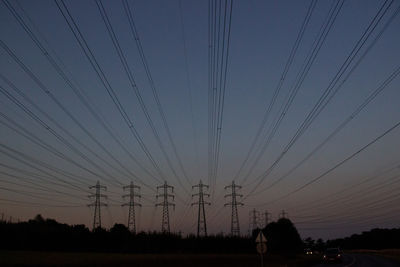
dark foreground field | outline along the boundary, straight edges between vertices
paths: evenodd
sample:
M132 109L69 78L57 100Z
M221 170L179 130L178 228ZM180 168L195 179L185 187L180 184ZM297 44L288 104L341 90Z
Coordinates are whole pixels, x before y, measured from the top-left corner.
M259 255L242 255L192 254L139 254L141 255L128 254L77 253L46 252L14 251L0 251L0 266L71 266L111 266L115 267L128 266L142 267L163 266L187 266L191 267L204 266L211 267L216 266L220 267L225 266L233 267L238 266L244 267L261 266ZM265 258L265 266L311 266L318 262L317 258L308 257L301 255L294 259L287 259L277 256L267 255Z

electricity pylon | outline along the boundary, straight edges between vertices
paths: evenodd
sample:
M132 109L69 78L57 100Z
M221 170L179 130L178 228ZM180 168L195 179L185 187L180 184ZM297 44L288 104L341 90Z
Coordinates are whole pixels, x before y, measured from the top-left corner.
M255 209L254 209L249 212L249 227L250 235L252 234L254 230L259 228L258 224L260 215L259 211L258 211Z
M227 188L231 188L231 194L228 194L224 196L227 197L231 197L231 202L225 203L224 207L225 206L231 206L232 208L231 223L231 235L234 236L240 236L240 231L239 218L237 208L238 205L243 205L243 203L237 201L237 197L242 197L242 194L240 194L236 193L236 189L240 189L242 187L237 185L232 180L232 184L225 187L225 191Z
M207 193L204 193L204 188L208 189L210 187L207 185L203 184L201 180L200 181L198 185L196 185L192 186L192 189L198 187L198 193L192 194L192 197L197 196L198 196L198 201L191 204L192 206L194 205L198 205L198 220L197 233L197 237L198 237L203 234L205 236L207 236L207 229L206 220L205 209L204 204L209 205L212 203L204 201L204 196L208 197L211 195Z
M267 211L266 210L263 214L264 220L264 228L268 225L270 217L270 213Z
M127 203L123 203L122 206L129 206L128 221L128 228L132 233L136 233L136 224L135 217L136 219L135 212L135 206L137 206L141 207L141 204L135 201L135 197L140 199L141 195L140 194L135 192L135 188L136 189L140 190L140 187L136 185L131 181L130 185L124 186L123 185L123 190L129 189L129 194L126 194L122 196L124 198L129 197L129 202Z
M174 195L168 193L169 189L171 189L171 193L173 193L173 191L174 187L169 185L168 186L166 180L162 186L157 186L157 192L156 199L158 200L159 197L163 197L163 202L159 203L156 203L155 206L162 206L163 208L162 223L161 231L165 233L170 233L169 212L169 206L173 206L175 209L175 204L171 202L169 202L169 198L173 198L171 199L174 200ZM161 193L159 195L159 189L163 189Z
M103 194L101 194L101 189L104 189L106 192L106 187L101 185L99 181L98 180L95 186L90 186L89 189L93 189L94 188L96 189L95 194L92 194L87 197L91 198L94 197L95 199L96 200L92 203L88 205L89 207L93 206L95 207L93 223L93 230L95 230L97 228L101 228L101 206L107 206L107 204L102 202L101 203L101 198L107 198L107 196Z
M287 211L286 213L283 209L279 215L279 218L287 218L287 214L288 216Z

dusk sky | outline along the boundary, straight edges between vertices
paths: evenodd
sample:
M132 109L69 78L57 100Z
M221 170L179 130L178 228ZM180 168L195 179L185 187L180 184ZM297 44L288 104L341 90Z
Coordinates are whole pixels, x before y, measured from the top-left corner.
M231 208L223 205L231 200L223 196L232 192L223 188L233 182L242 186L239 211L241 234L247 234L249 227L249 213L254 207L262 214L268 210L271 221L277 220L283 209L296 226L302 237L336 238L378 227L399 227L400 221L400 50L400 1L349 0L345 1L258 1L254 0L218 1L164 0L134 1L39 1L5 0L0 2L0 215L17 220L28 220L38 214L67 223L92 225L94 209L87 206L94 200L88 197L97 181L107 187L107 207L102 207L102 223L104 227L127 222L128 209L122 205L123 186L133 181L140 189L142 207L137 209L138 231L161 230L162 207L156 207L156 187L166 182L174 187L176 209L170 209L171 232L196 233L197 206L190 206L196 200L192 186L200 182L210 185L206 214L209 233L230 233ZM209 93L215 92L216 107L210 102ZM215 120L220 123L212 128L209 122ZM264 226L264 217L260 214L260 226ZM209 85L214 78L216 86Z

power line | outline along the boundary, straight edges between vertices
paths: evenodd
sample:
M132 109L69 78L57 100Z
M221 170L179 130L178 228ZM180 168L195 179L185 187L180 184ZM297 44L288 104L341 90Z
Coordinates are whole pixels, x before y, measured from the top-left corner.
M272 165L259 177L259 181L246 197L252 194L257 188L271 172L273 169L311 124L320 113L326 106L338 91L369 51L380 37L390 23L400 10L400 6L388 21L379 34L361 56L358 61L348 73L346 77L339 86L335 88L335 86L360 51L375 29L390 7L393 1L386 6L385 7L387 0L381 7L360 38L346 59L317 102L307 116L290 141Z
M5 172L1 171L0 170L0 174L10 178L12 178L23 181L26 183L31 184L29 185L16 183L16 182L5 180L1 180L0 178L0 182L11 184L28 188L36 190L64 195L76 198L80 198L83 199L83 197L78 195L71 194L69 193L44 186L41 184L39 184L32 179L25 177L20 176ZM57 196L53 194L52 194L52 196Z
M160 115L170 143L172 147L175 156L178 162L178 164L188 184L191 184L190 180L184 167L173 138L165 113L162 107L154 81L148 64L138 32L135 23L133 13L129 5L128 1L124 0L122 2L129 21L129 25L142 61L150 87L151 88L154 100L155 100L157 109Z
M145 154L148 159L161 177L165 177L163 173L156 162L146 146L125 109L122 105L114 90L109 82L91 50L87 43L74 19L68 9L63 0L61 0L61 5L58 0L54 0L59 10L78 43L92 67L96 73L99 79L103 86L106 90L131 133L134 137ZM160 182L160 178L152 177L159 182Z
M224 8L223 22L221 24L222 1L219 1L219 7L217 8L217 3L218 1L209 2L209 68L212 68L209 72L210 77L209 94L209 115L209 156L209 180L212 190L212 197L214 194L218 170L222 129L226 87L228 66L232 19L233 1L225 1ZM218 26L217 23L217 9L218 9Z
M297 76L297 80L288 93L286 97L286 102L282 104L279 112L276 117L272 127L265 137L266 141L262 147L241 183L242 184L248 179L268 147L272 139L275 135L293 102L308 73L325 41L332 28L343 5L344 0L333 2L329 12L328 13L324 23L323 23L311 49L303 63L303 65ZM258 184L250 191L250 195L261 184L264 179L273 169L278 163L285 153L283 151L269 168L259 177L255 180L259 180Z
M58 169L56 169L46 164L23 153L13 149L12 148L0 143L0 147L4 148L6 150L0 149L0 153L1 153L15 160L20 163L24 163L23 164L41 172L45 174L49 177L53 178L65 184L64 186L66 186L72 189L82 191L82 188L68 181L55 176L48 172L43 170L42 168L49 169L49 170L54 171L58 171ZM41 167L41 168L39 168L34 165L38 165ZM19 158L14 155L17 155L21 158Z
M338 125L332 133L328 136L298 163L286 173L266 187L254 193L257 194L265 191L271 188L286 178L315 154L326 144L335 136L349 123L355 118L357 117L359 113L365 109L382 91L387 88L388 85L399 75L400 71L400 66L398 66L381 85L377 88L355 109L353 113L346 118L342 123Z
M353 196L353 193L351 193L351 190L360 186L364 184L372 181L382 177L382 175L392 172L394 170L398 170L400 167L399 163L395 165L395 166L378 173L376 173L373 175L356 183L346 185L346 187L340 190L338 190L313 201L307 202L301 205L296 205L296 211L301 211L305 208L312 208L319 205L325 201L327 201L331 202L337 199L338 198L332 199L332 197L348 192L349 191L350 191L349 195Z
M398 188L393 188L394 185L400 182L400 175L398 174L393 176L392 176L385 180L364 189L359 190L349 195L331 200L329 203L323 203L319 202L318 205L313 207L313 209L323 208L324 209L330 208L338 206L341 207L341 212L347 209L342 207L344 205L348 207L350 203L352 208L358 203L364 205L370 200L375 198L371 193L377 193L377 197L382 196L386 196L393 191L395 192ZM388 187L390 187L391 190L383 192L378 193L378 192ZM296 209L297 212L300 211Z
M272 203L281 200L290 196L300 191L321 179L331 172L338 168L345 163L353 158L358 155L369 147L377 142L388 134L394 130L399 126L400 126L400 121L399 121L380 135L378 136L358 150L335 165L320 175L314 178L310 181L303 185L295 189L281 197L277 198L274 200L268 202L268 203Z
M182 38L184 57L185 66L186 74L187 87L189 96L189 101L190 113L193 131L193 137L194 149L196 157L196 160L198 163L199 159L199 154L198 143L197 130L193 107L193 96L191 79L189 70L189 66L186 40L185 27L183 13L182 2L183 1L179 0L178 5L179 3L179 10L181 26Z
M52 66L60 76L73 91L74 93L95 118L123 149L130 154L127 150L114 135L104 121L93 109L82 93L78 89L71 81L56 61L46 49L43 44L33 32L23 19L7 0L5 0L4 3L10 12L40 50ZM75 141L101 160L110 167L121 173L120 171L101 158L83 143L71 134L39 107L17 88L13 88L13 89L43 115L55 124L65 133ZM139 178L128 169L117 159L81 124L72 116L73 121L97 144L109 157L128 173L136 178ZM20 5L20 7L27 17L27 15L24 11ZM71 117L70 113L66 114ZM54 101L54 96L51 97ZM32 22L28 16L28 19ZM135 158L131 154L131 157Z
M141 95L140 91L138 89L135 79L122 49L120 45L117 37L104 7L101 0L96 0L96 5L97 5L103 21L106 27L115 49L116 49L119 58L126 74L129 80L130 85L134 92L142 110L146 118L146 120L151 129L154 136L167 162L167 163L178 182L187 193L189 193L182 183L174 167L162 142L158 132L155 126Z
M30 117L41 126L45 128L47 131L53 135L62 143L79 156L104 173L108 176L112 178L114 183L119 183L118 179L110 174L103 168L97 164L88 157L78 149L74 146L67 140L59 134L46 123L35 114L31 111L23 104L8 92L4 88L0 86L1 91L6 97L20 108ZM43 91L52 98L54 102L58 103L57 105L65 112L70 114L60 102L52 95L48 89L31 71L9 48L1 39L0 41L0 45L13 59ZM17 87L14 85L7 79L2 75L0 77L13 89Z
M52 51L60 63L59 65L57 62L46 49L44 45L35 34L20 15L18 13L7 0L4 1L7 7L21 26L27 33L32 40L42 52L45 57L60 76L72 90L81 102L88 110L95 119L120 147L145 173L154 178L154 175L149 172L136 158L117 137L110 128L104 116L101 116L99 111L95 111L95 110L90 103L88 97L80 87L81 86L75 86L64 70L62 70L66 68L62 61L57 55L53 49ZM16 2L33 27L39 34L44 42L49 46L47 41L21 6L18 1ZM116 163L128 173L132 176L139 180L143 185L143 182L139 178L112 156L110 156ZM153 188L145 184L144 185L151 189ZM25 100L27 98L23 96ZM77 84L76 80L75 84ZM61 65L64 67L59 66Z
M278 83L273 93L273 95L264 113L263 119L260 125L257 130L250 147L243 161L235 175L234 180L238 179L246 164L249 160L251 155L254 151L255 147L266 124L268 120L271 113L272 109L281 90L287 75L290 69L293 62L299 46L303 38L306 29L314 11L317 1L318 0L312 0L309 6L306 14L304 18L301 26L291 50Z
M42 140L7 116L6 114L0 113L0 116L4 118L14 126L11 126L4 122L0 122L5 125L14 131L23 136L32 142L55 155L80 168L91 174L104 180L108 180L105 177L87 168L81 164L75 161L68 157L63 153L58 151L54 147L43 142ZM21 109L31 118L46 130L56 137L59 141L88 162L102 171L103 173L108 174L104 169L90 159L84 154L63 137L55 131L46 123L42 120L35 114L31 111L22 103L18 101L15 97L10 94L0 85L0 91L15 104Z

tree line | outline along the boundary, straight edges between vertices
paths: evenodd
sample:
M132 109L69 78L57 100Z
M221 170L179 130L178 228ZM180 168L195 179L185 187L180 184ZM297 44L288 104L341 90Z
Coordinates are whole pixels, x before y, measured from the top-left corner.
M60 223L52 219L44 219L40 214L26 222L12 223L0 222L0 234L1 238L0 249L15 250L31 250L42 251L105 252L140 253L252 253L256 253L255 237L260 230L253 231L253 236L244 236L236 237L222 234L212 235L205 237L197 237L193 235L182 236L181 234L173 233L147 232L131 233L124 224L116 224L108 230L101 228L91 231L84 225L71 225ZM288 219L280 219L279 221L270 223L263 231L268 240L268 251L279 253L295 253L302 250L303 244L296 229Z
M400 228L394 229L375 229L348 237L325 241L321 239L315 240L309 238L302 240L297 230L291 221L286 218L282 218L275 222L271 222L264 229L255 229L250 236L235 237L228 235L221 234L198 237L191 235L184 236L179 233L147 232L131 233L124 224L116 224L108 230L99 228L92 231L84 225L71 225L60 223L52 219L44 219L41 215L37 215L34 219L24 222L13 223L9 222L0 222L0 249L13 250L65 251L76 252L111 252L134 253L256 253L255 238L261 230L267 239L268 253L279 254L289 256L300 253L306 248L322 251L327 247L339 247L343 249L375 249L400 248Z

